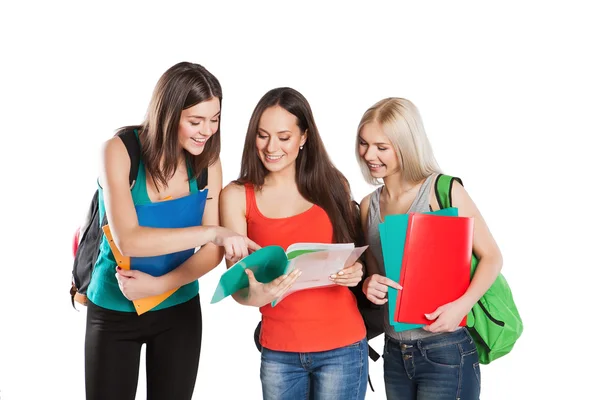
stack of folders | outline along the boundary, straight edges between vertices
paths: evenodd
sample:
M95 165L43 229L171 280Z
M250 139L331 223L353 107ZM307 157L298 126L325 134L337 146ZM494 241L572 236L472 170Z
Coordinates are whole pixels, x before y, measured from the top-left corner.
M139 225L147 227L160 228L183 228L201 225L208 192L207 188L176 199L166 198L161 201L153 203L147 203L135 206ZM119 267L126 269L138 270L156 277L166 274L181 265L195 253L195 249L190 249L173 253L148 257L128 257L121 254L114 241L109 225L103 225L103 230L116 262ZM155 308L179 289L175 288L158 295L132 301L138 316Z
M433 322L426 319L425 314L434 312L437 308L461 297L466 291L470 283L470 269L473 241L473 218L459 217L457 208L447 208L435 212L400 214L386 216L384 222L379 225L386 276L400 284L403 289L399 291L392 288L388 289L388 308L390 324L397 332L421 327ZM466 326L466 316L461 322L461 326Z

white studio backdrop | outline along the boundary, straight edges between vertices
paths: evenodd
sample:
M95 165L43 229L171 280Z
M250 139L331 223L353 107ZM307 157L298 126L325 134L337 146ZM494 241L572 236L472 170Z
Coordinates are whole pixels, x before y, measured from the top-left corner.
M503 272L510 283L526 329L511 354L482 369L482 399L591 398L594 374L585 361L599 358L592 331L598 302L594 292L598 281L596 181L599 94L598 16L585 2L418 2L239 2L119 2L38 2L0 5L1 207L2 247L0 273L0 400L58 398L66 400L84 398L83 348L86 310L73 311L68 294L72 264L71 237L86 211L95 186L101 144L119 127L142 121L154 84L168 67L183 60L201 63L220 79L224 93L221 131L224 184L237 177L248 119L259 98L272 87L291 86L307 96L331 158L349 180L357 201L375 189L363 182L354 154L355 129L365 109L389 95L408 98L419 107L438 162L446 173L462 178L505 255ZM194 399L260 399L259 355L253 344L253 331L260 317L258 310L240 306L231 299L210 306L211 295L224 268L223 263L200 281L204 323L203 344ZM376 393L368 392L367 399L385 399L381 361L369 364ZM137 399L145 399L145 375L142 363ZM371 343L381 351L381 337Z

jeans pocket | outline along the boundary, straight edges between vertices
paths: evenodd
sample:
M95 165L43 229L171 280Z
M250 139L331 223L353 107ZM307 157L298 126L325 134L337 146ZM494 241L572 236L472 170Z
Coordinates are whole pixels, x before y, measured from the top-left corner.
M456 344L450 344L452 345L441 346L425 349L423 353L425 360L432 365L451 368L456 368L460 367L462 359L462 355L458 345Z
M463 357L468 358L472 356L478 361L477 348L473 340L471 339L472 340L462 342L459 344L460 350L461 353Z

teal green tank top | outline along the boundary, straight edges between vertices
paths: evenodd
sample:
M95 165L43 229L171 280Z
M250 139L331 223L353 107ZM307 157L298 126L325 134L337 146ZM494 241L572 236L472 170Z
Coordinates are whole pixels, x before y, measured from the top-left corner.
M106 237L103 236L100 246L99 256L95 265L87 292L88 299L96 305L108 309L125 312L136 312L133 303L124 297L118 285L115 275L117 265ZM188 301L198 294L199 290L198 280L183 286L156 307L150 311L154 311L170 307ZM137 177L131 192L134 204L139 205L151 203L146 186L146 174L144 164L140 161ZM105 207L102 189L99 184L99 221L104 219ZM192 176L192 170L188 168L190 194L198 191L196 181Z

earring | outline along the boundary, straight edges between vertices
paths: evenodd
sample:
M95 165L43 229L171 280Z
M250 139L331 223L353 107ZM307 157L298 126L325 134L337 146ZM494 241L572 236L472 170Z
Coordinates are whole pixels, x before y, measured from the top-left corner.
M300 148L301 151L303 149L303 145L301 145Z

